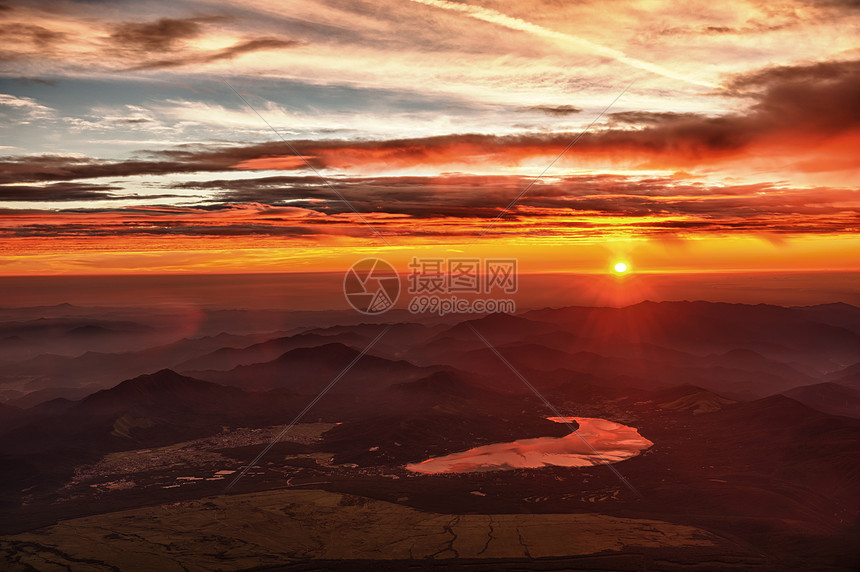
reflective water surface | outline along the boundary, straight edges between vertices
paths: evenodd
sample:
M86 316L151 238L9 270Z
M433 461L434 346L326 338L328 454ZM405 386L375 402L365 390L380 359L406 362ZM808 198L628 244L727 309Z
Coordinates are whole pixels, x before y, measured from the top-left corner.
M491 444L407 465L407 470L426 474L474 472L552 466L580 467L617 462L633 457L654 444L641 436L636 428L600 418L571 417L563 418L550 417L550 420L561 423L565 420L578 422L580 427L576 432L560 438L548 437L517 440L512 442Z

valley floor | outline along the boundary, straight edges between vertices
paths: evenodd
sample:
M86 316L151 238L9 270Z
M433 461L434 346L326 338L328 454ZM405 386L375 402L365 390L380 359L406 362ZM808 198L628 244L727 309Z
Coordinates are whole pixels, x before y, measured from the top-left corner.
M740 545L699 528L654 520L615 517L601 514L437 514L359 496L315 490L279 490L266 492L221 496L68 520L41 530L5 537L0 542L6 570L157 570L166 571L241 570L302 563L307 561L346 560L355 567L363 563L370 567L406 560L473 563L480 558L498 564L507 561L531 562L535 569L553 569L553 560L589 556L626 555L626 563L639 565L646 559L659 569L673 569L672 554L676 554L683 569L737 570L765 566L764 560ZM701 564L690 568L683 565L686 556L693 556ZM569 567L570 560L558 564Z

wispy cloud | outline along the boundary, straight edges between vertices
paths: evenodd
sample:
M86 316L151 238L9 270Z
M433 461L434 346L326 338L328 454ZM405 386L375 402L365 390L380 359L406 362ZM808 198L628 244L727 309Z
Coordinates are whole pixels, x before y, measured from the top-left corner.
M634 68L702 87L717 88L716 84L676 72L663 66L632 57L617 49L599 44L583 38L560 32L517 18L509 16L495 10L463 3L453 2L446 0L410 0L417 3L464 14L472 18L505 27L509 29L528 33L534 36L557 42L563 46L609 58Z
M18 97L8 94L0 94L0 113L5 106L5 108L17 111L23 115L23 120L28 122L41 120L52 119L56 117L56 110L50 107L41 104L31 98L25 97Z

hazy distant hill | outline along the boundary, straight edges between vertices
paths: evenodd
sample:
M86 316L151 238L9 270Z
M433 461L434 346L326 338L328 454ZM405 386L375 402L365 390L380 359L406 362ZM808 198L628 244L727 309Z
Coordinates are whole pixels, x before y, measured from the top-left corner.
M856 389L860 389L860 362L830 373L825 376L826 381L831 381Z
M753 305L700 302L644 302L624 308L593 308L577 307L531 311L523 314L523 318L546 323L594 339L615 342L646 342L696 354L721 353L736 349L753 350L767 357L787 362L797 361L825 371L837 364L854 363L860 346L860 317L856 317L859 312L818 312L803 308L786 308L762 304Z
M238 386L250 390L260 391L278 388L285 388L296 393L315 395L359 355L359 351L340 343L330 343L320 346L294 349L269 362L237 367L229 371L192 371L187 373L196 377L223 384ZM335 393L365 393L385 388L395 383L418 379L434 372L435 368L419 367L402 360L394 361L367 354L351 368L343 380L331 390Z
M270 361L293 349L314 347L334 343L339 343L358 349L370 342L368 338L357 333L349 331L338 334L324 335L314 333L303 333L290 336L272 339L242 348L220 348L214 351L177 364L176 369L181 371L202 370L218 370L225 371L244 365L248 365Z
M7 365L0 370L0 383L16 390L6 392L9 400L25 408L56 397L80 398L95 390L112 386L125 379L167 368L214 350L236 346L243 346L271 338L274 334L251 334L239 336L223 333L216 336L183 339L167 344L134 351L111 353L88 351L77 356L45 354Z
M404 360L419 367L448 366L495 378L502 387L507 381L505 367L472 331L475 327L515 365L555 384L545 372L566 371L571 375L596 376L614 385L620 378L642 388L692 383L739 398L760 397L823 381L838 381L832 372L845 369L845 376L860 375L845 367L860 361L860 309L843 304L790 308L764 305L720 304L704 302L645 302L624 308L596 308L574 307L529 311L521 315L451 316L448 324L395 323L367 357L397 361ZM54 397L78 397L95 387L107 387L121 380L167 367L206 379L251 388L280 387L285 382L285 369L293 369L298 377L313 380L309 387L318 387L325 376L337 374L325 356L299 353L283 362L253 370L238 369L277 360L286 352L339 343L357 352L382 329L381 323L358 323L299 330L287 336L261 333L192 338L133 352L110 353L89 351L78 356L44 355L8 364L0 372L0 396L25 406ZM205 312L206 327L229 327L233 318L239 331L295 323L294 319L260 312ZM62 324L66 333L84 328L93 336L68 334L78 338L104 339L100 328L132 327L130 321L97 319L78 315L52 318L39 327L55 328ZM19 320L14 330L40 321ZM852 377L839 383L857 386ZM341 347L329 356L337 359ZM259 372L263 383L252 379ZM116 319L126 313L106 315ZM232 371L229 377L216 372Z
M841 302L837 303L823 304L809 306L793 307L792 310L796 310L808 316L812 320L817 322L829 324L846 328L860 335L860 308Z
M80 317L39 317L31 320L0 322L0 361L14 362L41 354L52 353L70 356L94 349L101 351L122 351L140 344L154 344L166 337L164 332L149 324L124 320Z
M860 390L833 382L825 382L816 384L794 388L784 394L816 410L835 415L842 415L856 418L860 418Z

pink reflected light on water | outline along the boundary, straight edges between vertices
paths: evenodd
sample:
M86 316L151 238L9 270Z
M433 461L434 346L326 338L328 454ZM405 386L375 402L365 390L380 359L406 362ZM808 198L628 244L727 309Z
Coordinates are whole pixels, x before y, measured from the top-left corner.
M636 428L599 418L570 417L564 418L548 417L553 422L576 421L580 427L576 432L560 438L547 437L517 440L512 442L494 444L478 447L464 451L407 465L406 470L427 474L477 472L551 466L582 467L622 461L633 457L654 444L641 436Z

